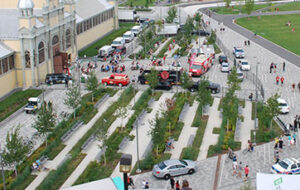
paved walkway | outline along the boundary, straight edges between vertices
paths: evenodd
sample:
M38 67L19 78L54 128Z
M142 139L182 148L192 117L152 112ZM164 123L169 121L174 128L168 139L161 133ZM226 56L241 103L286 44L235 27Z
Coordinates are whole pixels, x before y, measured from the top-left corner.
M87 155L77 167L65 182L61 187L62 189L67 188L72 186L79 177L84 171L90 162L93 161L97 160L97 156L98 154L101 150L98 146L102 144L97 141L94 141L92 145L85 151L84 151ZM127 117L123 119L123 127L127 122L130 117L131 117L134 112L134 110L130 109L134 106L134 102L139 99L139 98L143 92L144 91L140 91L136 94L135 99L135 100L133 98L131 101L128 106L129 106L130 110L129 109ZM121 118L117 118L112 124L109 128L108 131L107 135L108 137L115 131L117 127L121 126L122 124Z
M160 44L159 48L153 53L153 56L157 56L161 50L171 39L172 38L168 38L164 43Z
M220 128L221 127L222 119L220 116L220 112L218 111L218 107L220 102L220 98L214 98L213 104L212 107L210 107L208 115L209 115L208 121L207 124L204 135L200 149L200 150L197 161L208 158L207 157L207 153L210 145L214 145L216 144L218 140L218 136L217 134L213 134L213 128L218 127L216 128Z
M170 52L169 50L164 54L168 55L165 57L169 58L172 58L172 56L175 52L176 50L180 48L179 45L175 44L175 47L173 49L172 48Z
M245 108L243 109L244 123L243 121L241 126L240 133L240 140L242 144L241 145L241 149L243 149L247 147L248 140L251 139L251 130L254 130L254 120L251 119L252 107L252 102L248 101L245 101Z
M195 127L192 127L192 123L195 115L196 114L199 103L195 100L192 107L189 107L185 114L183 119L184 123L184 125L180 135L177 142L176 140L173 145L174 145L174 149L173 149L169 152L172 154L171 159L179 159L183 148L187 147L189 138L192 135L196 135L197 129L199 128Z
M166 98L171 98L175 94L171 93L167 93L165 91L157 102L156 100L152 106L151 105L152 110L151 113L147 114L144 118L142 122L139 123L138 136L139 134L139 159L142 160L149 150L147 150L151 140L151 135L150 137L149 133L151 129L151 125L148 122L152 120L156 118L155 117L156 113L161 113L161 111L166 109L165 102ZM135 136L134 140L129 142L126 147L122 150L121 151L122 153L131 154L132 156L132 166L133 168L137 161L137 149L136 151L137 145L136 138ZM119 162L112 174L111 177L122 177L123 175L119 170ZM135 129L129 134L133 135L136 135L136 129Z
M88 124L82 126L73 134L69 140L67 140L65 144L66 146L54 159L54 160L46 162L45 166L50 169L49 171L41 171L35 179L26 189L27 190L32 190L37 188L40 184L46 177L50 171L53 170L57 169L58 167L63 161L67 156L70 151L73 147L83 135L84 134L93 126L98 119L106 110L113 102L117 101L123 90L119 90L114 96L110 98L103 104L99 107L98 112L92 119Z

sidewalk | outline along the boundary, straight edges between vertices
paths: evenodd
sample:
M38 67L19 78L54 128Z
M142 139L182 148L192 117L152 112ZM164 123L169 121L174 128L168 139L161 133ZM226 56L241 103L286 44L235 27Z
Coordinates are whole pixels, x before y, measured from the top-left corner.
M85 152L87 155L77 167L65 182L61 187L62 189L67 188L72 186L79 177L84 171L90 162L96 160L98 154L101 150L98 145L102 145L101 144L99 141L95 140L93 143ZM121 118L117 118L112 124L109 128L108 131L107 136L109 137L116 129L118 127L121 125ZM134 112L135 111L131 109L134 105L134 100L133 98L129 104L130 109L128 112L128 116L124 119L123 120L123 127L127 122L128 120ZM144 91L138 91L138 92L135 97L136 102L140 97L143 92Z
M241 143L241 148L242 150L247 147L248 141L249 140L251 139L251 130L254 130L254 120L251 119L252 107L252 102L248 101L245 101L245 108L243 109L244 123L243 121L241 126L240 133L240 140L242 144Z
M155 101L152 107L152 112L146 115L144 119L143 118L143 122L139 123L139 130L138 128L139 136L139 159L141 160L144 158L143 155L146 155L147 148L151 140L151 135L149 135L150 129L151 131L151 126L148 122L154 119L157 112L159 112L160 114L161 109L165 110L166 108L165 103L165 99L168 98L172 98L173 94L172 93L164 92L158 101ZM135 136L134 140L129 142L122 152L122 153L131 154L132 156L132 166L133 168L137 161L137 152L136 147L137 149L136 135L136 131L135 129L129 134L131 135L135 135ZM122 177L123 175L119 170L119 164L118 164L112 174L111 177L118 177L116 176Z
M176 50L180 48L179 45L175 44L175 47L173 49L172 48L170 52L169 50L164 54L168 55L165 57L169 58L172 58L172 56L175 52Z
M185 114L184 117L183 122L184 120L184 126L178 139L178 141L175 141L173 145L175 149L171 149L170 153L172 154L171 157L171 159L179 159L183 148L187 147L189 138L192 135L196 135L197 129L199 128L195 127L192 127L192 123L197 110L199 104L198 101L195 100L192 107L189 107L189 108Z
M171 39L172 38L168 38L164 43L160 44L159 48L153 53L153 56L157 56L161 50Z
M199 155L197 161L199 161L203 159L206 159L208 150L210 145L214 145L217 143L219 135L215 134L213 134L213 128L218 127L216 128L221 128L222 118L220 118L220 111L218 111L218 107L220 102L220 98L214 98L213 104L212 107L210 107L208 115L209 115L208 121L207 124L204 135L200 149Z
M50 170L49 171L45 171L39 172L38 176L35 179L26 189L27 190L32 190L37 188L42 182L46 177L50 171L57 169L57 168L62 162L66 157L70 151L76 144L87 131L95 124L98 119L106 110L113 102L117 101L123 90L119 90L114 96L110 98L99 108L98 112L92 119L88 124L82 126L73 134L69 140L67 140L65 144L67 146L51 161L49 161L45 163L45 167L49 168Z

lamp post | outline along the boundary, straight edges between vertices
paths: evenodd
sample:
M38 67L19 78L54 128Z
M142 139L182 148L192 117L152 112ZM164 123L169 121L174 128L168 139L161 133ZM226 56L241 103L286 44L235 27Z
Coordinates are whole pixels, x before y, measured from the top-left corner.
M0 158L1 170L2 176L3 186L4 190L6 190L6 185L5 182L6 184L5 180L4 167L3 164L4 166L4 164L2 156L1 145L0 147Z
M255 129L254 132L254 140L255 142L253 143L256 143L256 135L258 123L257 114L257 110L258 94L258 85L257 87L258 79L258 67L259 63L257 60L256 69L256 76L255 89L256 93L255 91L256 95L255 100L255 111L254 109L255 113L254 111L255 116L254 129ZM256 58L255 56L254 58Z
M120 165L120 172L124 173L123 174L124 186L124 190L128 190L128 179L127 172L128 174L131 170L132 159L132 155L130 154L124 154L121 156Z

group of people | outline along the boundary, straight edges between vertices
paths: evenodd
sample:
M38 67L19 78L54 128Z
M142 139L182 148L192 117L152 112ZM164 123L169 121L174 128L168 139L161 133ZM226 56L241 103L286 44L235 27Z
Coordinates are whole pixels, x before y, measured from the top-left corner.
M43 169L49 169L44 166L43 165L40 161L41 160L35 160L37 161L33 162L32 167L33 171L41 171Z
M245 40L244 43L245 46L250 46L250 40Z
M189 182L187 180L183 180L182 185L181 187L178 179L175 183L175 181L174 177L171 177L170 180L171 190L191 190L193 189L189 187Z
M91 70L95 70L97 67L97 63L95 62L93 63L89 62L86 69L85 68L83 65L81 68L81 72L84 74L88 75Z
M279 85L279 81L280 81L282 86L284 83L285 78L282 76L281 78L278 74L276 77L276 84Z

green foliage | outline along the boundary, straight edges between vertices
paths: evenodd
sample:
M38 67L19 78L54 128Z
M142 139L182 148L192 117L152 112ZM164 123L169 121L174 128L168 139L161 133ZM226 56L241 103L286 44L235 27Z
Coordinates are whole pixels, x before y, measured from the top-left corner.
M180 77L181 81L181 85L184 89L188 89L192 87L193 83L193 81L187 72L183 71L185 72L182 72L182 76Z
M255 4L254 0L245 0L245 9L247 14L250 15L252 12L254 8L254 4Z
M177 10L175 6L173 6L169 8L168 12L168 16L166 18L166 22L168 23L172 23L175 18L176 18L177 14Z
M202 15L198 12L197 12L194 17L194 20L198 22L200 22L202 17Z
M32 97L36 97L39 96L42 92L42 90L30 89L23 91L19 91L14 93L6 98L4 100L0 101L0 121L2 121L8 117L22 107L28 102L28 98Z
M213 129L213 134L220 134L220 130L222 129L216 127L214 128Z
M224 1L226 5L226 7L229 7L231 2L231 0L224 0Z
M169 45L173 42L173 38L171 38L163 47L159 52L157 55L158 58L160 58L164 57L165 53L168 51Z
M210 44L215 44L216 40L216 33L213 31L212 31L209 38L208 37L207 43Z
M274 95L269 98L268 97L267 103L265 107L265 112L267 115L265 116L269 116L270 119L271 117L271 120L280 113L280 111L279 104L277 100L280 97L278 96L280 95L276 94ZM271 124L273 123L271 122L270 122ZM273 125L269 126L272 127L272 126Z
M75 110L78 106L80 104L81 98L80 90L78 84L77 85L75 80L72 84L72 86L67 89L66 96L68 96L64 99L64 103L70 108ZM76 111L74 111L74 120L76 116Z
M197 101L199 102L201 106L204 106L208 104L212 101L211 91L207 88L209 85L209 81L204 79L205 80L201 80L198 87L197 97Z
M148 82L151 88L153 89L158 85L159 79L158 75L159 75L158 71L153 68L151 68L151 72L146 75L145 74L146 79Z
M181 159L190 160L196 160L198 156L199 150L197 148L190 146L191 147L187 147L183 148L181 155Z
M94 93L97 91L98 87L98 80L94 72L91 72L89 76L88 75L87 84L87 90L91 91L92 93L92 103L94 100Z
M202 110L202 106L200 103L199 105L196 112L195 116L192 123L192 127L199 127L201 123Z

